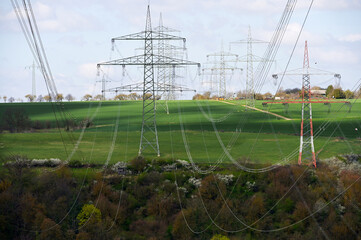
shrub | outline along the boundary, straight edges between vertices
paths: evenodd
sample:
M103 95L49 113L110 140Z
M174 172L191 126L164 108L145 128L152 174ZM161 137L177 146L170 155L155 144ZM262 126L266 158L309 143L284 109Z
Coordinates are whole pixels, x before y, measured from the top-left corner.
M32 127L35 129L43 129L45 125L44 123L38 120L37 120L33 122Z
M3 127L5 130L9 130L11 133L16 132L21 132L30 128L31 124L30 118L29 117L25 110L21 108L7 108L4 113L2 119L2 123Z
M140 172L145 168L146 164L146 160L141 156L139 156L130 161L130 167L139 173Z
M84 165L80 162L82 161L76 160L71 160L68 162L68 166L72 168L79 168L83 166Z
M229 240L229 238L220 234L218 234L214 235L211 239L212 240Z
M51 127L51 122L47 120L46 122L45 120L45 127L48 129L52 128Z
M79 222L79 226L83 226L85 223L89 222L94 223L101 222L101 213L99 209L97 208L92 204L85 204L82 208L81 212L77 215L77 219Z

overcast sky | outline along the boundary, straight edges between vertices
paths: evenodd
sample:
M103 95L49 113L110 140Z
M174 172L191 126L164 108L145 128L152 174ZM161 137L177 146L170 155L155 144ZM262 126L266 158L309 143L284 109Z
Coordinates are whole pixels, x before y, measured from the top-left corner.
M96 77L96 64L114 58L127 57L135 54L136 45L125 42L116 44L120 53L111 51L111 38L144 30L148 0L89 0L85 1L63 0L54 1L49 0L33 1L32 3L48 58L55 80L59 92L65 94L71 93L79 99L86 93L95 94L100 93L100 77ZM188 60L202 63L206 62L206 55L220 50L222 41L225 49L228 49L228 43L246 38L249 24L252 28L253 38L269 41L286 4L286 0L160 0L150 0L153 26L158 25L159 15L162 11L164 25L181 31L181 35L187 38ZM342 74L341 84L343 88L352 88L361 75L361 0L315 0L314 4L290 65L290 69L302 67L304 41L308 40L311 66ZM0 1L0 79L1 83L0 96L22 98L31 91L31 71L24 68L32 64L33 59L15 15L10 0ZM283 71L306 13L309 0L301 0L298 4L290 23L285 37L276 58L276 64L272 68L271 73ZM123 77L120 68L108 70L113 82L107 86L111 87L141 81L141 69L127 68L129 76ZM196 68L190 67L182 83L194 88L201 88L201 77L196 77ZM234 76L228 86L229 91L237 91L245 88L244 75L240 77ZM286 78L282 84L283 88L301 87L301 77ZM324 87L335 82L330 76L322 78L311 78L312 84ZM37 71L37 94L46 95L45 83ZM261 92L275 92L275 83L270 79L263 87ZM231 49L240 56L246 54L245 46ZM261 56L266 46L254 45L254 52Z

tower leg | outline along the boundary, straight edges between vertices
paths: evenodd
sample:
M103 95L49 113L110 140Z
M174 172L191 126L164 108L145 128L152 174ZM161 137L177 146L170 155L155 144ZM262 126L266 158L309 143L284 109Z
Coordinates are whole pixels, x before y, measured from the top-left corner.
M309 106L310 110L310 133L311 137L310 135L310 140L312 155L312 162L315 168L316 166L316 160L314 144L313 137L313 130L312 113L312 109L311 102Z
M156 121L156 108L155 103L156 93L154 87L155 83L154 82L153 52L152 30L151 26L150 11L149 5L148 7L145 33L146 35L145 39L144 58L144 74L143 97L143 106L142 123L142 127L140 143L138 154L141 155L144 149L149 146L156 152L157 152L157 156L160 156L159 146L158 139Z

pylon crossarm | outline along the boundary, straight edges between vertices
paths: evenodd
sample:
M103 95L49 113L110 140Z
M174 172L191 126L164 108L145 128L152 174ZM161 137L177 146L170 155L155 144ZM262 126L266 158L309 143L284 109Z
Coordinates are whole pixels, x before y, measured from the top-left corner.
M242 68L232 67L218 68L220 67L214 67L212 68L203 68L202 70L204 75L205 74L215 74L212 72L219 70L242 70ZM230 72L225 72L225 74L233 75L232 74L234 73Z
M152 54L153 60L152 65L163 65L167 66L178 65L196 65L200 68L200 63L185 60L174 58L163 56ZM144 53L143 55L139 55L120 59L105 62L97 64L98 68L103 65L139 65L143 66L147 63L144 62Z
M162 26L158 26L154 28L154 31L163 32L179 32L181 31L168 27Z
M249 39L244 39L233 42L230 42L230 44L247 44L248 42L252 42L252 44L263 43L261 44L269 43L269 42L261 40L259 40L252 38L247 38Z
M229 52L215 52L217 53L208 54L207 57L213 56L217 57L217 56L232 57L230 56L234 57L238 57L238 54L236 54Z
M269 60L252 54L248 56L247 55L239 57L238 60L238 62L250 62L248 61L255 62L269 62L273 60Z
M340 74L328 71L322 70L315 68L309 67L308 69L302 68L295 69L285 72L287 73L280 72L282 73L272 74L273 78L278 78L279 75L306 75L304 74L313 75L331 75L337 78L341 78L341 76Z
M143 92L144 83L143 82L139 82L134 84L126 85L118 87L112 88L105 90L105 92L122 92L126 91L131 92ZM181 86L176 85L172 85L163 83L159 84L155 83L155 87L160 91L167 91L182 92L191 91L196 92L196 90ZM147 91L153 89L151 88L147 89L146 88Z
M184 42L186 42L186 38L181 37L169 34L164 33L161 31L157 30L154 30L150 31L143 31L136 33L127 35L119 36L121 37L112 38L112 42L122 40L145 40L146 38L146 34L152 34L152 36L151 38L147 38L147 40L181 40Z

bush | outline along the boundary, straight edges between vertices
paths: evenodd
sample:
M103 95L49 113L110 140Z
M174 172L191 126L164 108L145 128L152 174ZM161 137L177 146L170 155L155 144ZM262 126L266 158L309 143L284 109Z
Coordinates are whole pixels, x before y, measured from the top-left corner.
M84 224L88 222L93 223L101 222L101 213L99 209L97 208L92 204L85 204L82 208L81 212L77 215L77 219L79 222L79 226L83 226Z
M45 126L46 125L42 122L38 120L37 120L33 122L32 127L32 128L37 129L43 129Z
M145 168L146 164L146 160L141 156L139 156L130 161L130 167L139 173L140 172Z
M71 160L68 162L68 166L72 168L79 168L83 166L84 165L80 162L82 161L76 160Z
M220 234L218 234L214 235L211 239L212 240L229 240L229 238Z
M71 129L73 130L77 128L78 126L78 124L72 119L66 119L65 122L65 127L66 131L69 131Z
M21 132L30 128L31 124L30 118L29 117L25 110L21 108L7 108L4 113L2 119L2 123L4 130L8 130L12 133L17 132Z
M47 120L45 123L45 127L48 129L52 128L51 127L51 122Z

